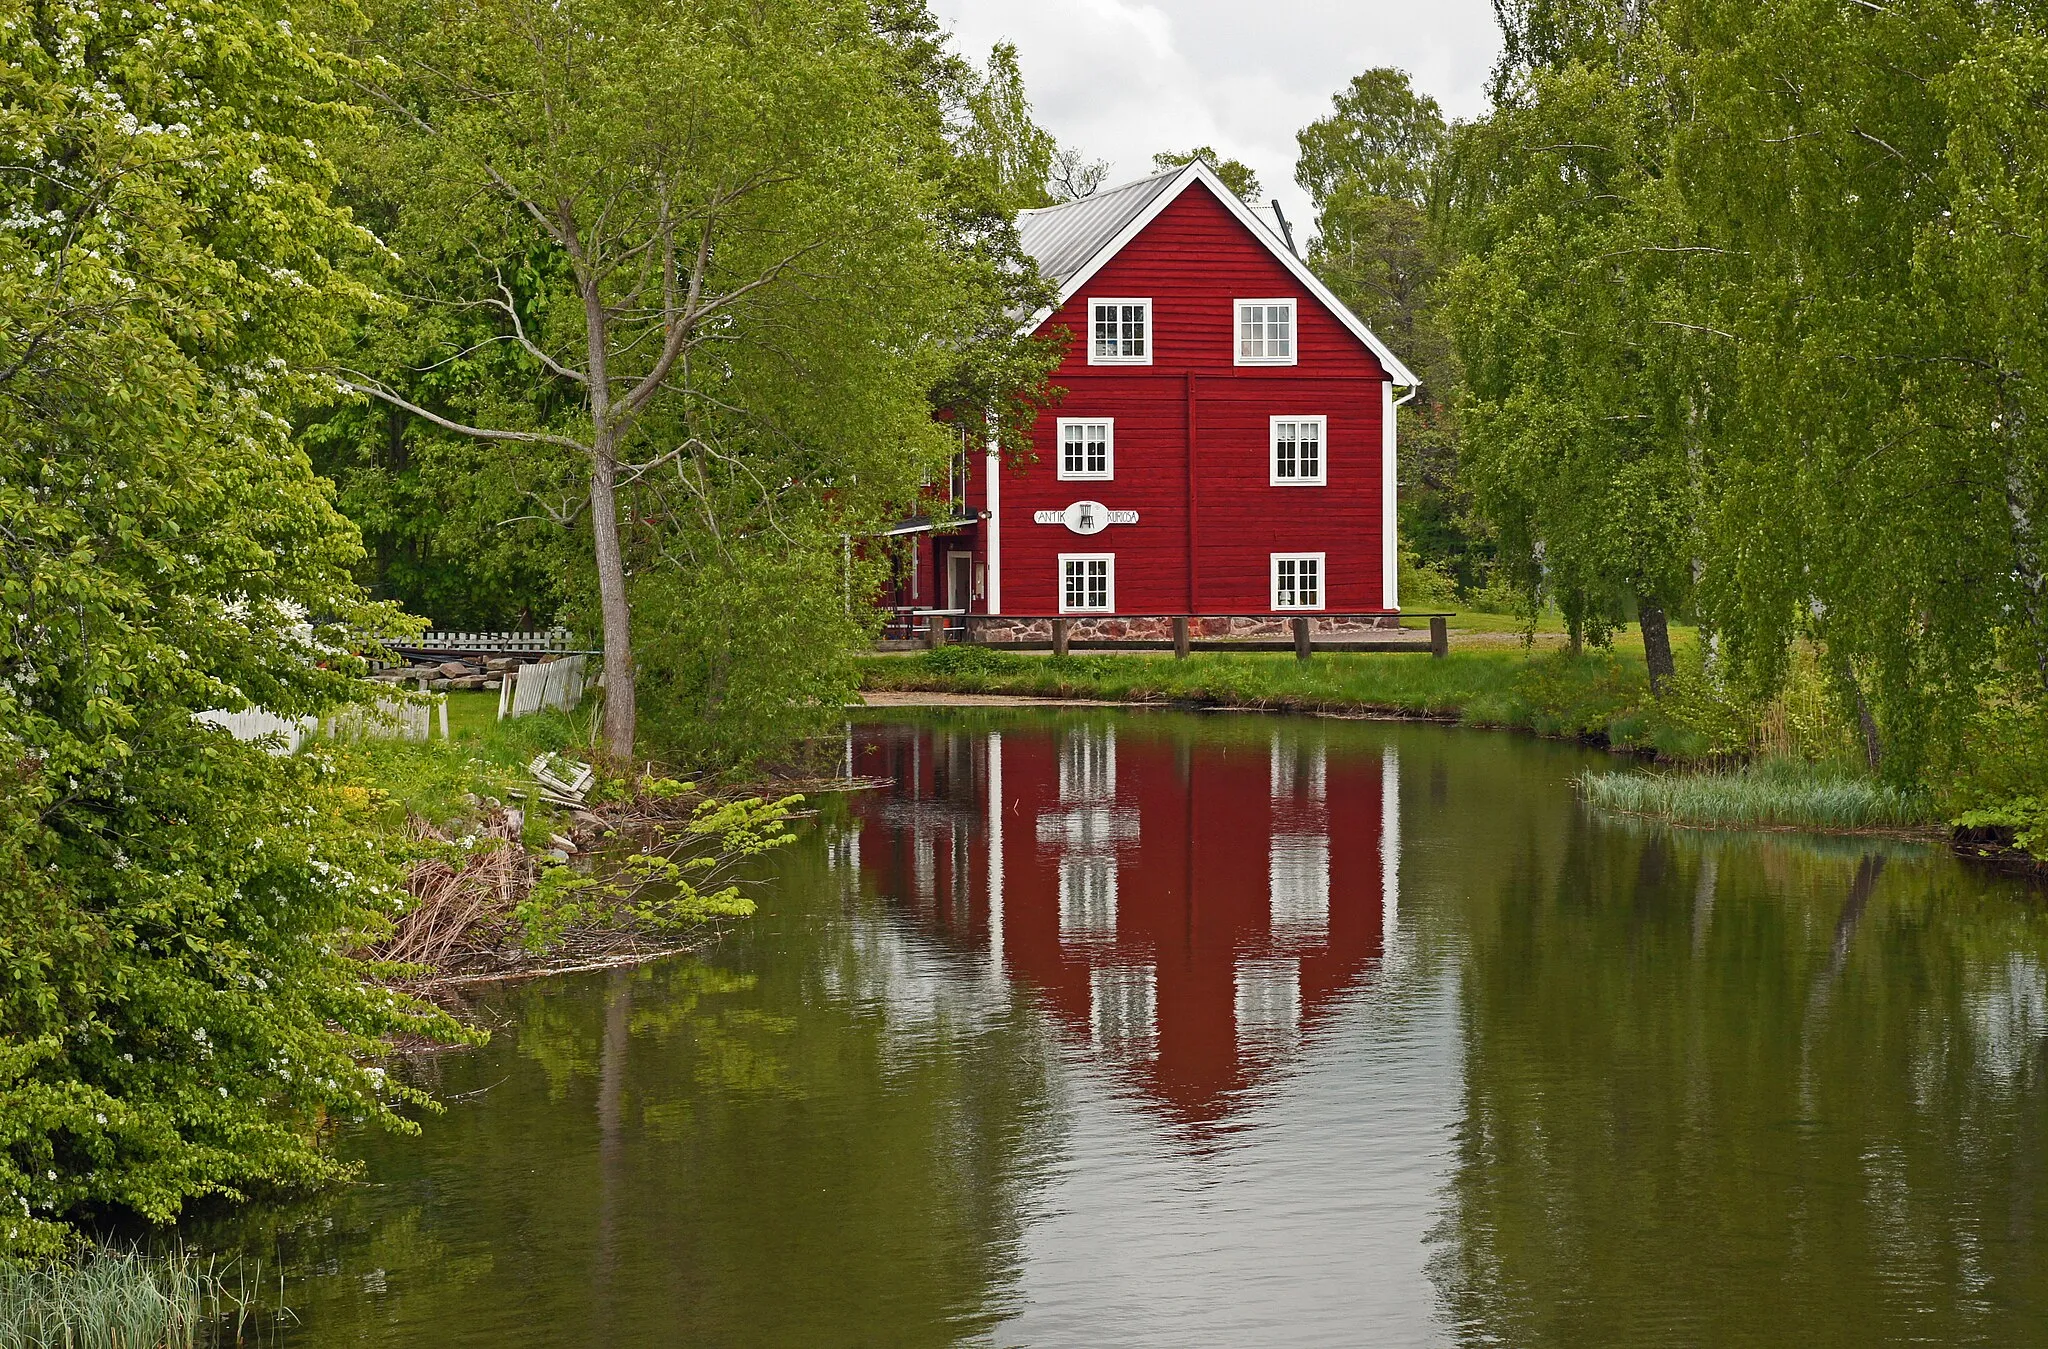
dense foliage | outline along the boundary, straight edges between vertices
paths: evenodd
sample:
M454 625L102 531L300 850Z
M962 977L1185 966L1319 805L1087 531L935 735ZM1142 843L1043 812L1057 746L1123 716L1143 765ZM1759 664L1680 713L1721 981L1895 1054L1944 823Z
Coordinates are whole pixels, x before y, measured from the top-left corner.
M529 616L555 598L605 646L606 742L628 756L646 728L648 750L701 763L746 758L786 741L851 688L844 656L868 637L876 560L855 545L905 513L966 445L1021 442L1057 350L1018 337L1012 315L1039 298L1008 213L1046 200L1056 147L1030 120L1013 52L999 48L985 77L952 55L921 4L875 9L845 0L645 0L568 5L388 0L359 46L381 115L348 180L394 251L380 267L384 288L411 297L403 321L370 323L339 370L348 387L383 404L344 409L317 431L363 505L404 515L437 490L456 508L427 531L427 550L460 556L458 592L494 577L509 583L495 606L446 595L457 610ZM417 446L418 471L390 471Z
M370 1064L388 1032L446 1032L439 1016L369 985L345 951L386 921L393 875L350 793L324 777L319 760L275 757L195 720L195 713L257 706L294 718L359 696L354 642L398 622L355 589L356 535L289 436L288 418L306 393L305 370L371 298L333 264L364 241L329 198L334 173L320 146L354 129L333 57L303 35L297 10L266 0L189 0L125 10L47 0L0 11L0 657L0 1253L55 1246L79 1213L120 1208L163 1221L193 1196L317 1180L342 1169L316 1145L328 1120L367 1115L398 1124L391 1107L411 1097Z
M2039 502L2048 482L2043 426L2043 196L2048 160L2038 112L2048 92L2039 7L2027 4L1737 5L1710 0L1633 4L1551 0L1502 8L1509 39L1489 116L1453 131L1439 212L1455 249L1444 308L1462 376L1462 475L1498 539L1501 569L1533 604L1554 603L1590 638L1637 614L1689 611L1708 633L1712 678L1746 696L1782 685L1797 650L1817 650L1873 770L1941 784L1952 806L2033 831L2038 794L2009 763L2039 763L2048 670Z
M1404 560L1420 570L1405 571L1400 597L1411 606L1456 602L1484 588L1490 579L1491 534L1473 507L1459 464L1456 407L1461 374L1446 332L1444 271L1457 254L1457 239L1446 216L1446 153L1451 132L1436 101L1414 89L1406 72L1377 67L1356 77L1332 99L1331 112L1298 131L1297 181L1317 209L1317 230L1305 254L1314 271L1417 373L1422 385L1401 407L1399 521Z

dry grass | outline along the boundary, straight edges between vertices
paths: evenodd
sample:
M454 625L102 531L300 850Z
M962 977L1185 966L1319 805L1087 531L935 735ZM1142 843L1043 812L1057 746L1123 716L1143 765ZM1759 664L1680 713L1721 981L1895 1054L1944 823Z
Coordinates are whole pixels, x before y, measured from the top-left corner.
M410 822L415 838L448 846L443 855L430 857L413 865L404 887L413 898L390 938L370 953L379 960L425 968L439 975L500 961L504 924L518 902L529 893L537 877L537 866L520 839L522 817L515 811L496 810L477 831L473 845L460 854L445 833L415 816Z

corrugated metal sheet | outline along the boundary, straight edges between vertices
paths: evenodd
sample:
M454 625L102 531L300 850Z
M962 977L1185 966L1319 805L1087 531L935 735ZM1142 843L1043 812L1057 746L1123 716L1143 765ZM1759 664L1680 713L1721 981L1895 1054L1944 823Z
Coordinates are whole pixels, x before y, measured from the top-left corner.
M1176 180L1182 170L1177 169L1099 192L1087 198L1064 205L1020 212L1016 224L1023 249L1034 258L1042 275L1062 286L1077 273Z

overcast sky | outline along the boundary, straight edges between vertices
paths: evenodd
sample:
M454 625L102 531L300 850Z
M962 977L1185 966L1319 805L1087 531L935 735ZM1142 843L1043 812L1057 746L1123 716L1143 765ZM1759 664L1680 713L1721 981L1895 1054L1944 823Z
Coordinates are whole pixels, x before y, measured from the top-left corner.
M1278 196L1298 227L1308 220L1308 200L1293 184L1296 130L1326 112L1332 95L1363 69L1385 64L1401 67L1455 119L1483 111L1482 85L1500 47L1490 0L1102 0L933 0L934 11L957 33L959 51L980 61L996 41L1014 41L1038 119L1062 143L1112 164L1111 183L1145 175L1155 152L1207 144L1252 166L1268 196Z

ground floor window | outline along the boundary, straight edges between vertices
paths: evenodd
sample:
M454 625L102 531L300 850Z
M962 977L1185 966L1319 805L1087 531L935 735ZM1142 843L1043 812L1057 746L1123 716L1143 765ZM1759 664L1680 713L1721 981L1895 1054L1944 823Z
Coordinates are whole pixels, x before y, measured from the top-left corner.
M1069 555L1060 556L1061 580L1061 612L1112 612L1114 605L1114 556L1109 554Z
M1323 605L1324 553L1308 554L1274 554L1271 559L1272 601L1274 609L1319 609Z

